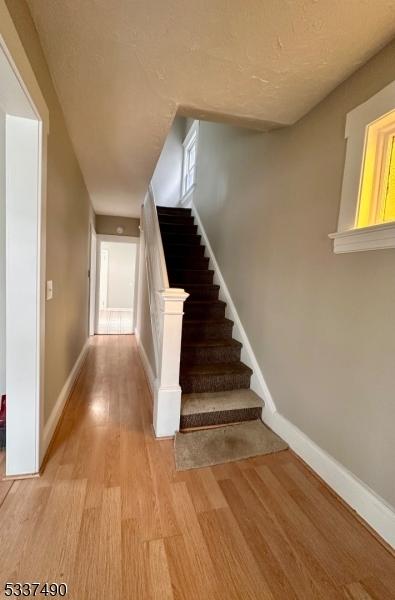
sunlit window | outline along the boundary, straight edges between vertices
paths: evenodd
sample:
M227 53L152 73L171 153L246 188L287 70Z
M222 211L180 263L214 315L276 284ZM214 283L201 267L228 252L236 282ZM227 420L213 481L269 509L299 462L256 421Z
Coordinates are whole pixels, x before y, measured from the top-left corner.
M386 179L386 184L384 204L384 208L383 221L386 222L395 220L395 136L392 136L391 140L390 149L390 153L389 166L388 173Z
M356 226L360 228L395 221L395 110L368 125L365 144L365 152L361 180L361 184Z
M187 195L192 190L195 183L196 175L197 146L198 140L198 122L196 121L191 127L187 135L183 144L184 148L183 170L182 191L183 196Z

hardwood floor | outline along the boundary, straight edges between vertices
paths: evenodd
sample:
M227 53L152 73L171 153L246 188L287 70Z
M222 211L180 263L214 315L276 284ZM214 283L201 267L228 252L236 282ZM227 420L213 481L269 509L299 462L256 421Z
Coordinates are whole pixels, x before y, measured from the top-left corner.
M395 597L395 559L311 473L290 451L235 463L181 473L175 472L171 440L157 441L153 438L150 395L139 360L133 336L104 336L95 338L49 455L49 459L41 478L15 481L0 498L0 590L6 581L65 581L69 588L68 598L75 600L260 599L370 599L389 600Z
M97 330L99 334L131 334L133 331L133 308L129 310L125 309L100 309L99 314L98 326Z

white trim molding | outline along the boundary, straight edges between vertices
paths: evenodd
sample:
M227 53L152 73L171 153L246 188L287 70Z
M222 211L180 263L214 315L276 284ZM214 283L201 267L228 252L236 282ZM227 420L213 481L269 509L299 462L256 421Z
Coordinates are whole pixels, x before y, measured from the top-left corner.
M395 223L390 223L358 228L346 231L329 234L329 237L334 240L334 253L340 253L353 252L369 250L376 250L390 248L395 248Z
M67 379L57 399L54 407L44 427L43 433L42 448L41 450L43 458L48 449L62 415L67 402L73 390L87 355L89 344L89 337L85 343Z
M193 205L193 201L194 195L196 188L196 183L194 183L190 189L181 199L179 203L179 206L183 208L189 208Z
M6 114L6 279L7 328L11 334L6 336L7 447L6 458L6 475L10 477L33 474L39 471L42 458L40 452L43 430L45 339L45 292L46 223L47 135L49 131L49 111L30 63L17 32L4 0L0 0L0 104ZM21 360L24 366L21 372Z
M395 80L362 104L358 106L348 113L346 118L345 135L347 143L337 232L328 235L334 242L334 253L341 253L382 249L395 247L395 223L382 224L359 228L356 227L362 178L362 173L367 141L367 136L369 125L391 112L395 109Z
M6 4L4 0L0 0L0 47L6 55L11 67L18 79L22 92L26 95L37 118L42 121L44 134L48 136L50 123L49 116L49 110L27 55L18 34ZM7 106L2 106L7 113Z
M265 414L265 422L270 428L287 442L292 450L306 462L351 508L391 546L395 549L395 509L389 505L385 501L334 458L320 447L299 429L279 413Z
M199 120L194 120L189 129L183 141L183 154L182 169L181 192L181 203L185 203L187 199L193 192L196 186L196 175L199 139ZM193 184L187 188L186 185L187 177L189 172L188 167L188 159L189 151L195 145L195 162L193 166L193 171L194 175L193 180Z
M135 270L135 278L133 310L133 325L132 330L134 334L136 329L138 305L139 289L140 245L141 241L140 237L108 234L96 234L96 268L95 279L94 296L90 301L94 306L94 335L99 334L100 293L101 254L101 247L103 242L136 244Z

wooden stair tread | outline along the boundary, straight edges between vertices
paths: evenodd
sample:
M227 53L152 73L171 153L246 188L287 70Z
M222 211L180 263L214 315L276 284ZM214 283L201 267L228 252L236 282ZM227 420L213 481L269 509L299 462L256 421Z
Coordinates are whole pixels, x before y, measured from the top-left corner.
M182 394L181 415L188 415L230 410L237 410L251 408L262 408L264 404L262 399L254 392L250 389L242 389L226 391L200 393Z

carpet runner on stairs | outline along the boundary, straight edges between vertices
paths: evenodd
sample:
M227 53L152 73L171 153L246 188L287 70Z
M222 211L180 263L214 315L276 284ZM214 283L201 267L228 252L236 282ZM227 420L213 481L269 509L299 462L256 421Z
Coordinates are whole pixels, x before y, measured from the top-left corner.
M170 286L185 289L190 295L186 301L184 307L180 373L180 382L182 393L181 429L220 425L256 419L260 417L263 401L249 389L252 370L240 360L242 344L232 338L233 322L225 317L226 303L219 299L220 286L213 283L214 273L209 267L209 258L205 256L205 248L202 244L190 209L157 207L159 221Z

